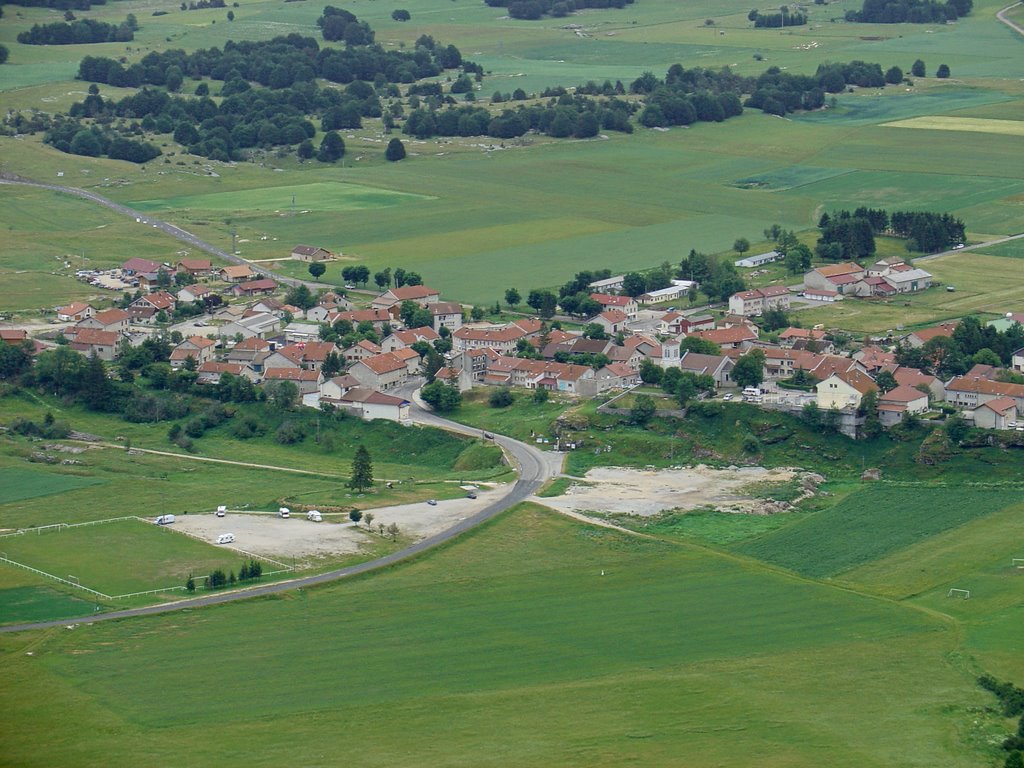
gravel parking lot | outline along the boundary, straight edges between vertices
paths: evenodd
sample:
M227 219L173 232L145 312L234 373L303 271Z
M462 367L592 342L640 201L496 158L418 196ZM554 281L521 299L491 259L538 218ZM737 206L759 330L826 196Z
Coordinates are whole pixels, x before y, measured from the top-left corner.
M352 554L369 541L371 535L363 526L357 527L342 515L325 515L323 523L308 522L304 514L296 513L288 519L281 519L275 512L229 511L225 517L219 519L213 513L178 515L172 528L215 544L218 535L229 532L235 535L235 544L220 545L267 557L286 560ZM425 538L451 527L463 519L483 509L502 490L481 488L476 499L462 498L438 501L435 506L423 502L368 510L374 514L373 526L397 524L402 536L416 540Z

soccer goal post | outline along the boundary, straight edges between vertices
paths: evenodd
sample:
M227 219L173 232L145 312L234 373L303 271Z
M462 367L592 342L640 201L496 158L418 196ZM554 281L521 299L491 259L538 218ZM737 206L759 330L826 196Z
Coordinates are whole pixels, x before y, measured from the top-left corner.
M1024 568L1024 557L1020 558L1012 558L1011 563L1012 567L1020 568Z
M965 589L954 589L956 588L948 590L947 597L955 597L963 599L970 599L970 591Z

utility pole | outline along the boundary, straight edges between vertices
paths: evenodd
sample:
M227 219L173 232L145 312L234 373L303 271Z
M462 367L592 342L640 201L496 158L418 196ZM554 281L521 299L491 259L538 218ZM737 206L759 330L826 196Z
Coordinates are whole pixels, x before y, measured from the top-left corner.
M237 248L236 244L237 240L237 230L233 228L231 231L232 241L232 255L235 255L237 252Z

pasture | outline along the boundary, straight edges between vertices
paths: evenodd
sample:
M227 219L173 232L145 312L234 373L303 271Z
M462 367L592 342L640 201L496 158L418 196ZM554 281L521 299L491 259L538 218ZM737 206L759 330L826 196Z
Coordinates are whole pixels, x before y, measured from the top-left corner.
M347 758L360 764L619 765L626 759L652 765L716 766L738 754L762 754L768 766L907 766L974 766L994 754L984 741L999 724L973 710L985 700L969 673L949 658L958 641L950 625L935 615L797 579L692 547L651 541L575 523L528 504L435 553L372 577L196 614L75 628L37 637L32 658L18 652L26 638L2 636L5 680L0 696L13 725L2 736L6 758L25 766L90 761L102 753L110 766L127 765L143 753L158 761L186 746L193 766L220 764L243 747L257 765L288 761L314 765L343 744ZM77 718L62 720L61 738L39 738L60 716L71 705ZM216 738L197 738L198 729L216 721ZM250 676L254 663L261 669L257 696ZM133 753L110 746L130 738ZM259 637L259 644L238 645L239 637Z

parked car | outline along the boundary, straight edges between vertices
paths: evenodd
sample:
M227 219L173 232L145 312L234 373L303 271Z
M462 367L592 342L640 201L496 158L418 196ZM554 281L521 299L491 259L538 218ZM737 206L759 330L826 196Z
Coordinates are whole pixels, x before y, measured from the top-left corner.
M727 393L723 395L723 400L728 401L732 400L733 398L733 394L731 393Z
M468 492L466 498L471 499L477 499L477 493L473 491L469 491L471 492Z
M155 521L156 525L168 525L174 523L176 519L175 515L171 514L166 514L157 517Z
M217 507L216 513L215 513L217 517L225 517L227 509L225 505L221 505Z
M427 500L427 504L432 506L436 506L438 502L434 499Z
M307 513L307 520L314 522L322 522L323 519L321 513L317 510L309 510Z
M280 518L286 519L290 518L290 512L289 508L285 507L280 507L278 513Z
M223 533L218 536L216 542L218 544L229 544L235 542L235 538L233 533Z
M484 431L482 434L485 439L494 439L494 435L488 431Z

